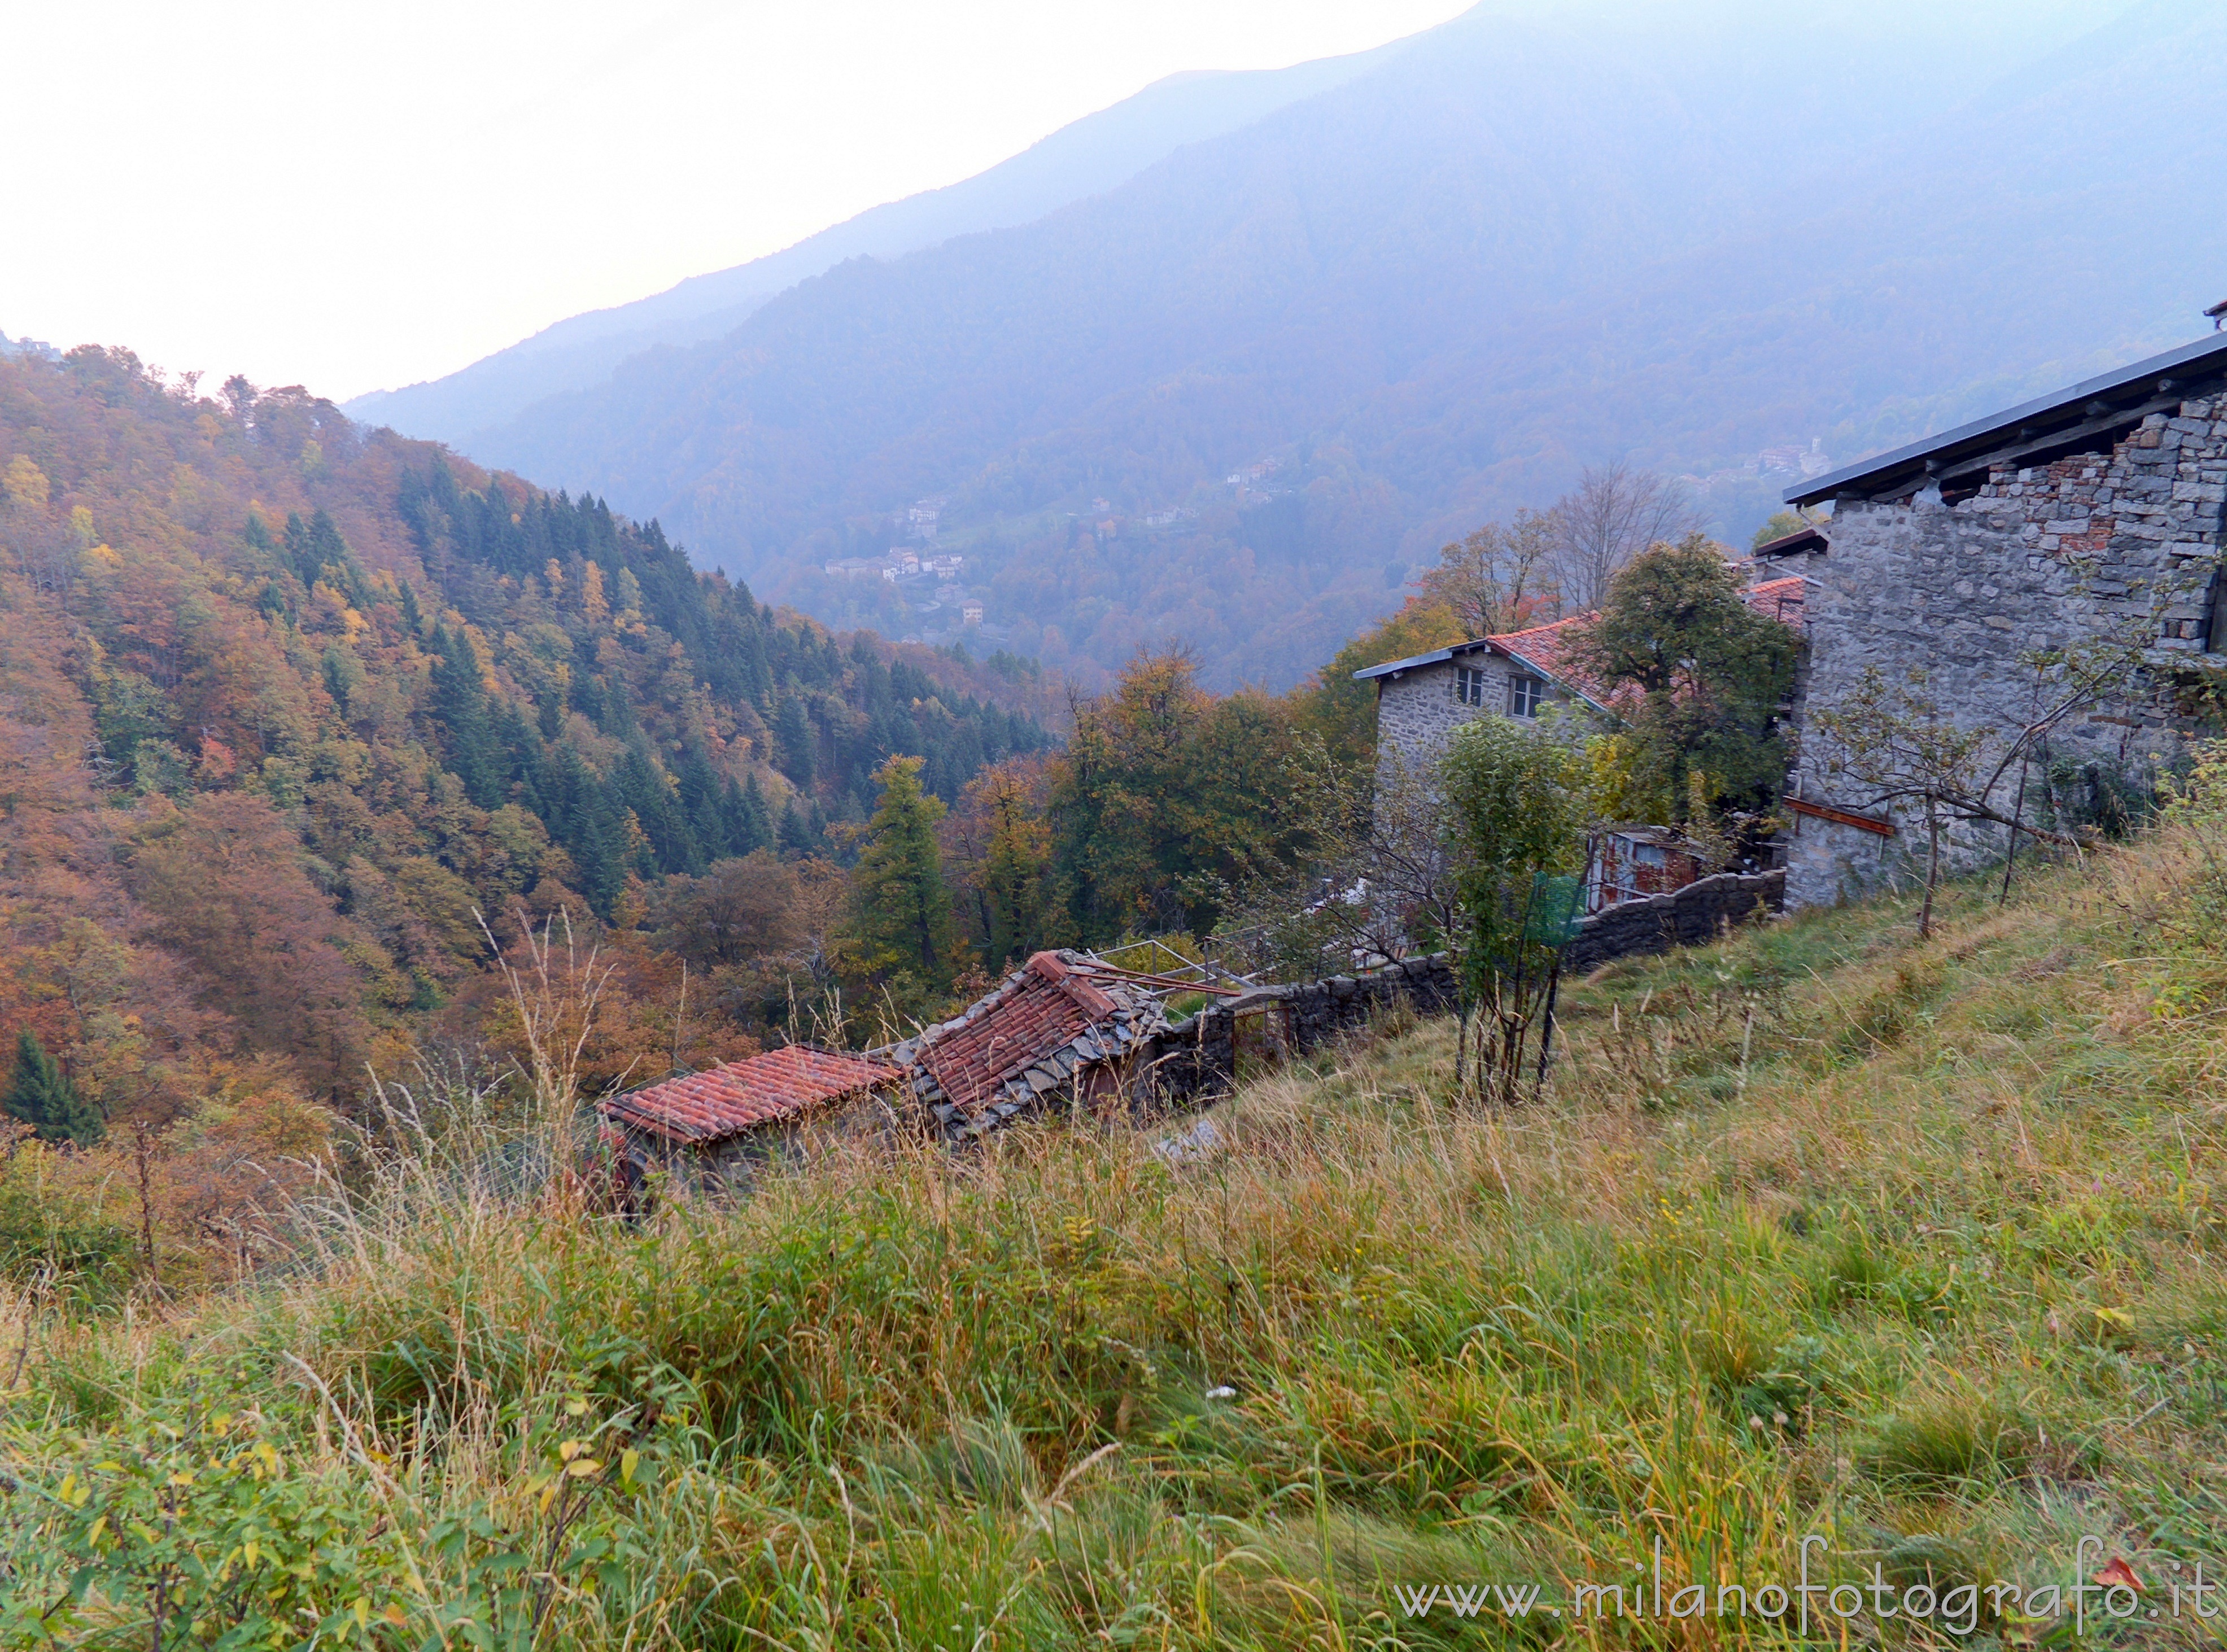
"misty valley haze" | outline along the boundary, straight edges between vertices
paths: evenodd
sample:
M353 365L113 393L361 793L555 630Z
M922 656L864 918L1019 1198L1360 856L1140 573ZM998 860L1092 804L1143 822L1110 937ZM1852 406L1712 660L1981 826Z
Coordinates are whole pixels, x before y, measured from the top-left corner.
M908 541L907 508L936 500L941 547L967 557L963 585L1001 645L1094 679L1148 640L1188 640L1215 682L1290 683L1377 613L1443 541L1518 506L1545 504L1586 464L1619 458L1692 477L1719 532L1739 539L1774 507L1784 467L1846 459L2192 333L2227 252L2212 198L2227 144L2209 113L2227 57L2227 25L2213 10L2154 3L2038 12L2020 29L1982 10L1909 8L1519 12L1487 5L1426 35L1338 65L1155 89L969 185L870 215L783 256L552 331L450 381L358 404L366 413L661 522L695 557L832 619L940 635L956 609L817 571Z

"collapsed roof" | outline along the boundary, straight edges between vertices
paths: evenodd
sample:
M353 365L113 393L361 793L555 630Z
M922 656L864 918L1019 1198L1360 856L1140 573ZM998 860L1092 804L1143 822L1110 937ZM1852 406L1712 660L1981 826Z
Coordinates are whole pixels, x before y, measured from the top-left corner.
M980 1135L1075 1084L1079 1076L1136 1052L1168 1024L1159 999L1166 991L1188 985L1112 968L1076 952L1039 951L996 989L953 1020L937 1025L888 1052L905 1069L909 1092L941 1126L953 1134Z

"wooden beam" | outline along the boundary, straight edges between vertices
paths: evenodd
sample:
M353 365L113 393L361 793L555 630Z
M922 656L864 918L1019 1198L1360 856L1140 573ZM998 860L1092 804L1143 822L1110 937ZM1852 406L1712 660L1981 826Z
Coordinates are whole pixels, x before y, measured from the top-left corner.
M1884 837L1898 835L1898 828L1891 820L1885 820L1828 806L1790 797L1783 800L1787 807L1794 813L1862 830Z

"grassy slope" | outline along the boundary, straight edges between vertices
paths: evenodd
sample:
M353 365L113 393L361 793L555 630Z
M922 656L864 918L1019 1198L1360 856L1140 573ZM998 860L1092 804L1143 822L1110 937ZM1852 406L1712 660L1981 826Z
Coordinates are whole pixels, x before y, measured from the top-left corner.
M2075 1537L2096 1533L2156 1587L2174 1556L2227 1555L2227 1295L2222 1289L2220 962L2208 928L2209 828L2185 823L2131 852L2038 877L1999 912L1988 889L1965 888L1930 944L1895 903L1813 915L1688 955L1618 966L1572 995L1568 1062L1548 1103L1501 1117L1450 1113L1447 1027L1410 1027L1251 1085L1226 1112L1228 1150L1172 1173L1121 1138L1024 1132L963 1167L934 1157L825 1167L719 1219L671 1215L645 1231L463 1204L303 1279L177 1317L41 1330L1 1433L23 1486L5 1505L21 1601L52 1599L87 1519L131 1476L151 1417L193 1434L146 1460L240 1464L252 1439L274 1445L278 1473L196 1468L208 1532L277 1498L323 1499L327 1535L371 1581L328 1580L310 1607L406 1617L381 1643L418 1644L433 1601L496 1615L464 1582L489 1555L572 1553L549 1590L544 1644L830 1647L1780 1644L1759 1621L1514 1625L1398 1617L1390 1584L1627 1577L1660 1534L1669 1579L1785 1577L1799 1534L1828 1534L1844 1567L1890 1577L2069 1579ZM536 1464L654 1399L631 1492L608 1438L587 1448L598 1491L552 1549ZM93 1617L145 1611L121 1552L95 1586ZM104 1457L81 1512L37 1498ZM2125 1643L2208 1644L2191 1618ZM436 1521L479 1515L441 1550Z

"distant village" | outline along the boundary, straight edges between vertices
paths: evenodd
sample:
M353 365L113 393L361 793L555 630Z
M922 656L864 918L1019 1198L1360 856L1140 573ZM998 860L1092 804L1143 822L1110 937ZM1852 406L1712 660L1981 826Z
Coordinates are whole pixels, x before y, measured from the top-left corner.
M935 548L944 497L935 496L920 500L899 514L894 525L913 542L894 545L880 558L847 558L825 562L822 571L828 578L848 581L882 580L896 586L928 633L985 628L985 606L981 597L960 584L967 560L962 553L937 552Z

